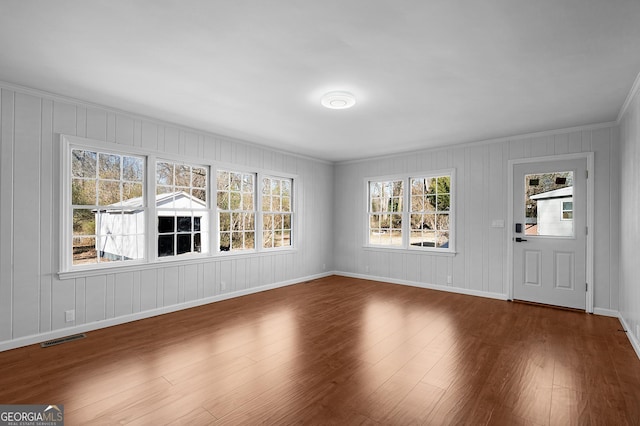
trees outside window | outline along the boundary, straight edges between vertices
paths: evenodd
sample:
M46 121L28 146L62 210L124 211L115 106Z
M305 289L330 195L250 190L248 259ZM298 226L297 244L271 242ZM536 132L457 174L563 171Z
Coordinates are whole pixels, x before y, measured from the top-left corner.
M294 235L294 178L259 172L217 169L215 163L203 164L187 161L186 157L169 158L139 147L125 147L111 143L72 136L62 135L61 202L60 274L115 267L126 262L128 270L136 264L171 261L196 257L291 249ZM218 247L211 251L211 244Z
M216 173L219 238L219 252L251 250L256 249L255 238L255 182L256 178L255 174L221 170Z
M262 178L262 204L263 240L262 242L263 248L289 247L292 245L292 190L293 180L289 178L269 177Z
M143 194L145 175L145 158L86 149L72 149L71 154L71 209L73 237L72 248L72 265L80 265L131 260L144 258L145 213L146 209Z
M452 194L453 170L442 172L413 176L395 177L391 179L375 179L367 181L368 195L368 226L367 245L374 247L414 248L418 249L447 251L453 251L452 242L453 218L453 199Z

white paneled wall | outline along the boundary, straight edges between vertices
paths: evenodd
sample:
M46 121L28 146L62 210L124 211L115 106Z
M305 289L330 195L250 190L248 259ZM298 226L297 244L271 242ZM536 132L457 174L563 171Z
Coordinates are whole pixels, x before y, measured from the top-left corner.
M640 212L640 91L636 91L621 118L620 129L621 151L622 162L621 167L621 209L615 213L614 220L619 219L622 229L621 237L620 276L620 305L619 310L627 329L629 336L633 336L632 340L639 357L640 354ZM640 75L635 87L639 88Z
M595 151L595 292L594 299L596 312L613 314L619 309L619 271L617 267L619 232L617 209L620 204L619 177L619 146L616 125L604 125L581 130L549 132L533 136L411 153L384 158L340 163L336 165L334 182L335 248L334 268L347 274L382 278L396 282L444 288L465 293L505 298L508 293L506 274L506 241L508 229L490 227L493 220L507 220L508 160L581 152ZM456 168L455 190L456 256L411 251L394 252L364 248L366 215L365 178L405 173L434 171L447 168Z
M95 328L144 316L144 312L158 313L256 289L304 280L332 269L332 240L329 231L332 227L333 165L167 124L29 90L0 85L0 239L0 350L63 333L65 328ZM57 275L59 262L59 134L73 135L184 155L297 175L300 187L298 204L300 217L296 251L250 256L211 258L189 265L160 265L155 269L116 273L73 279L60 280ZM66 323L64 314L65 310L75 310L76 322Z

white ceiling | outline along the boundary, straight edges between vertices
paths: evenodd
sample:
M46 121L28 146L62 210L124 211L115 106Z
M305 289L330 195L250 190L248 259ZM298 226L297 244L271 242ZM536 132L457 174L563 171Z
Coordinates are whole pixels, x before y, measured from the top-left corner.
M0 80L64 95L208 131L327 160L338 161L615 120L640 68L640 0L239 0L89 0L0 0ZM331 90L349 90L357 96L357 104L350 110L327 110L320 106L320 95Z

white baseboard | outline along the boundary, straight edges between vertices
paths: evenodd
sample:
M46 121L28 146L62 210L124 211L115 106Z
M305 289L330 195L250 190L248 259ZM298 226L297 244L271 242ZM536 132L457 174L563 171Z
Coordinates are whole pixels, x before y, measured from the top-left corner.
M640 342L630 326L625 320L621 313L618 317L624 329L629 340L639 359L640 359Z
M233 298L269 290L296 284L333 275L333 272L323 273L247 289L237 291L173 305L122 316L56 330L35 335L27 336L3 342L0 342L0 352L5 351L71 335L78 334L122 324L169 313L204 305Z
M380 277L339 271L335 271L334 274L347 277L364 279L369 280L385 282L422 288L449 292L467 295L503 300L509 300L506 294L495 293L469 289L432 284L396 279L384 277Z
M595 307L593 311L593 314L598 315L617 318L621 315L618 311L609 309L599 308Z

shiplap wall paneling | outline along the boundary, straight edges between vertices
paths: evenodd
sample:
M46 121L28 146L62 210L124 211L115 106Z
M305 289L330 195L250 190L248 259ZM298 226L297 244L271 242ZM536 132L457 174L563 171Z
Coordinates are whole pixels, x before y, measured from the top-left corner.
M164 279L163 302L162 306L167 306L174 305L179 303L179 269L176 265L175 267L170 267L162 268Z
M620 211L616 213L620 219L621 233L621 247L619 264L615 265L620 267L619 310L629 328L628 332L635 337L636 343L640 342L640 279L640 264L638 260L638 252L640 245L640 190L640 93L636 92L623 115L620 123L621 157L621 190Z
M127 315L133 313L133 290L134 272L124 272L115 274L114 287L114 316L117 317Z
M70 310L75 310L76 306L75 293L75 280L60 280L54 278L52 285L53 290L52 295L52 305L51 310L52 326L52 330L57 330L73 326L76 322L67 323L65 320L65 311Z
M466 225L464 235L465 240L464 251L467 260L466 267L466 288L483 292L485 285L484 281L486 277L483 270L485 253L487 249L484 234L487 228L485 224L487 183L485 180L488 164L486 157L487 146L467 148L465 167L466 174L465 179L456 192L465 199L465 209Z
M105 275L86 277L85 306L85 319L87 323L105 320L106 318L106 308L107 278Z
M506 286L504 279L506 248L504 243L507 230L507 199L502 185L497 185L498 182L505 182L509 179L505 160L508 154L507 144L501 143L489 145L488 160L488 173L487 178L490 183L488 189L487 223L488 227L487 248L487 266L486 271L488 284L487 291L494 293L501 293ZM493 227L493 221L503 220L503 227Z
M13 288L13 308L14 338L35 334L39 332L40 261L39 257L40 227L39 195L40 191L40 149L41 127L41 100L33 96L22 94L15 94L14 149L13 198L13 280L22 284Z
M86 116L86 137L97 140L107 140L107 113L103 111L92 108L88 108ZM154 150L157 147L153 146Z
M595 186L594 190L595 206L609 206L609 208L602 208L599 212L599 220L594 230L594 257L609 260L611 249L611 241L609 237L612 231L611 208L619 202L619 199L611 197L619 191L611 191L610 182L618 179L598 179L594 177ZM612 144L611 139L612 129L600 129L595 131L593 140L602 145L594 159L596 176L602 170L609 170L611 163L610 153ZM617 310L618 306L617 300L611 300L611 286L598 285L594 287L594 298L597 306L608 306ZM600 283L610 282L611 277L611 266L609 262L599 262L594 269L594 281Z
M54 259L52 247L54 243L54 230L59 227L51 213L54 208L54 193L56 187L54 183L54 162L58 155L54 148L53 127L53 102L49 100L42 100L42 113L40 155L40 207L39 211L40 219L40 288L39 315L40 319L39 332L46 332L51 330L51 304L53 276L58 266Z
M464 251L467 239L467 220L466 207L468 203L463 191L464 185L468 178L469 173L466 167L466 150L459 148L452 150L452 160L451 167L455 168L455 186L454 190L455 194L455 248L458 253ZM465 288L469 276L466 256L455 255L452 260L452 282L451 286L455 288ZM430 156L431 161L425 165L425 170L438 170L438 165L434 156ZM433 274L427 281L426 276L423 282L433 284L436 282L436 278ZM436 258L433 258L431 262L435 264Z
M13 314L12 295L13 270L12 265L13 215L13 205L11 201L13 197L13 147L14 103L14 93L3 89L0 93L0 129L2 137L0 141L0 232L0 240L0 340L9 340L13 339L12 318Z
M74 316L75 318L73 322L77 324L82 324L86 322L85 318L86 316L86 278L76 278L75 281L75 304L74 308L75 312Z
M609 271L611 307L617 311L620 309L620 286L615 284L620 283L621 235L622 237L620 208L622 195L621 174L621 154L620 131L619 126L612 129L610 156L610 163L611 177L608 190L612 195L610 210L609 260L608 265ZM640 308L640 298L638 301Z

